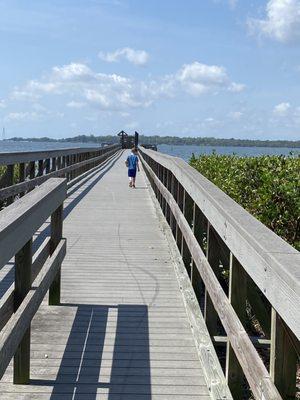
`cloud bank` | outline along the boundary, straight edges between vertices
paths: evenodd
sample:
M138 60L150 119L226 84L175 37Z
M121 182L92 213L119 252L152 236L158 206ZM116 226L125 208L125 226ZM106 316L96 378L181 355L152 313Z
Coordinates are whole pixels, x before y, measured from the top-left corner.
M300 42L300 0L269 0L266 6L266 15L264 19L258 19L252 18L248 20L248 26L251 34L255 34L273 39L282 43L296 42Z

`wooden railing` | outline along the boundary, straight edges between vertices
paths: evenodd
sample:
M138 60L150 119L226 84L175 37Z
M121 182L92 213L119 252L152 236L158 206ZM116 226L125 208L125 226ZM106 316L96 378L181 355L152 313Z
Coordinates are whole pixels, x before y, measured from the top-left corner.
M13 201L47 180L52 177L66 177L68 182L68 187L82 178L92 170L116 153L120 149L120 145L112 145L101 148L88 148L56 150L49 151L33 152L0 153L0 204L2 201L2 207L11 204ZM1 165L5 169L1 177Z
M8 289L0 300L0 380L3 375L10 361L14 356L14 383L28 383L30 371L30 327L31 321L49 289L49 305L56 305L60 304L60 272L61 264L66 252L66 241L62 237L63 213L63 202L66 196L67 187L66 179L58 178L49 180L0 212L0 269L14 259L14 284ZM33 237L41 226L51 215L51 230L50 235L33 255Z
M197 298L201 305L207 327L217 350L222 345L222 354L226 353L226 362L225 371L228 384L235 399L243 399L246 379L255 399L294 399L296 390L296 372L299 359L300 315L300 253L285 242L247 212L213 184L181 159L140 148L141 160L166 219L169 224L181 254Z

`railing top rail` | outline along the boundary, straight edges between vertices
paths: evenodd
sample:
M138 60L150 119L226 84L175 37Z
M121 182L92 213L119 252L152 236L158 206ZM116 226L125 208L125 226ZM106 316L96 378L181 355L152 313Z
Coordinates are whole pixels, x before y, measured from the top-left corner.
M66 196L67 186L66 179L60 178L51 178L40 186L36 188L23 197L0 212L0 268L8 262L25 244L34 234L37 230L47 219L63 202Z
M298 338L300 338L300 253L254 217L210 181L181 159L150 150L141 147L141 151L172 172L201 210L230 250L286 323Z
M43 159L62 156L66 156L74 154L80 154L89 152L93 152L105 149L112 148L120 145L118 144L102 147L85 147L71 148L52 150L35 151L19 152L6 152L0 153L0 165L7 165L26 162L35 161Z

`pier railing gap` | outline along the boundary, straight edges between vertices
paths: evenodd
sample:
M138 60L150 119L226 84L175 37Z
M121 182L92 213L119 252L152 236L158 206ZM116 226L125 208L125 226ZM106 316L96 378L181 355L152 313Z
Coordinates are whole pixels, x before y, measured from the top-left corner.
M300 349L299 341L300 333L300 302L299 253L252 216L209 181L181 159L152 151L141 147L139 151L144 168L159 203L173 234L204 316L211 337L216 347L220 346L226 347L226 359L224 367L228 384L235 400L243 398L245 377L255 399L294 399L296 392L296 372ZM249 316L246 311L250 308L265 335L249 335ZM263 362L259 352L267 351L269 360ZM228 274L224 278L224 271Z

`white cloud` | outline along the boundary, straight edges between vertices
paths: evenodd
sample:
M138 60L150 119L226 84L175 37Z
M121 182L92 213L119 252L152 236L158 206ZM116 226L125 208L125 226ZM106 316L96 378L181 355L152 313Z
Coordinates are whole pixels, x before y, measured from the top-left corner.
M243 90L245 86L234 82L231 82L224 67L215 65L207 65L196 61L190 64L185 64L177 73L175 77L182 86L185 91L190 94L196 96L201 95L209 91L217 92L221 90L225 90L238 92Z
M26 83L23 87L15 88L10 98L32 101L37 105L37 100L45 96L63 96L67 107L80 109L88 105L97 110L126 112L131 109L148 107L159 98L181 96L185 93L194 96L199 96L205 93L211 93L215 94L221 91L239 92L244 89L244 85L231 81L224 67L215 65L208 65L196 62L182 66L177 72L155 79L138 80L114 74L107 74L94 71L84 64L75 63L53 67L49 74L45 75L39 80L32 80Z
M88 79L88 80L94 77L94 75L90 69L89 67L84 64L80 63L70 63L72 64L65 65L61 67L55 66L52 71L53 71L54 77L61 80L71 80L80 79L78 80Z
M6 104L4 100L0 100L0 108L5 108L6 106Z
M149 59L149 54L144 50L136 50L128 47L124 47L126 48L118 49L113 52L106 52L108 53L100 52L98 53L99 58L107 62L117 62L121 60L121 59L125 59L131 63L132 63L138 66L142 66L146 65Z
M266 6L266 15L265 19L255 19L253 18L248 20L248 25L251 33L255 33L261 36L266 36L283 43L299 41L300 39L300 0L269 0Z
M273 112L275 115L281 117L286 116L291 107L290 103L286 102L282 102L274 107Z

